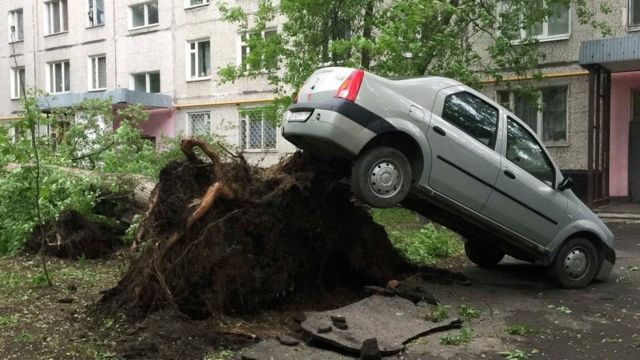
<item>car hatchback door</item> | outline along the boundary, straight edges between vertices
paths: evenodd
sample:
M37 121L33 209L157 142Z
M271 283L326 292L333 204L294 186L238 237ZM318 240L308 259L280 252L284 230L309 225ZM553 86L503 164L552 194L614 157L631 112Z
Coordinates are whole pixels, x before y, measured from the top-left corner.
M567 198L559 191L555 190L556 176L556 170L544 149L526 127L511 117L507 117L506 142L506 149L502 163L502 168L495 186L495 190L490 197L482 213L489 218L517 233L542 246L546 246L554 237L565 220L568 203Z
M457 86L439 91L427 136L432 153L431 170L429 180L430 187L439 193L479 213L489 197L500 170L500 154L493 150L500 141L498 136L500 112L497 108L477 95Z

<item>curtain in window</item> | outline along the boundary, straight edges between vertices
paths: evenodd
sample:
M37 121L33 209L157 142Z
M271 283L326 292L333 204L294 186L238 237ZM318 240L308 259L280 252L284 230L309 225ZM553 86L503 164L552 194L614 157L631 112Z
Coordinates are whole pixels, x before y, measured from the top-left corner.
M537 117L538 111L537 106L532 100L525 96L516 93L515 98L515 106L514 113L523 121L535 132L537 132Z

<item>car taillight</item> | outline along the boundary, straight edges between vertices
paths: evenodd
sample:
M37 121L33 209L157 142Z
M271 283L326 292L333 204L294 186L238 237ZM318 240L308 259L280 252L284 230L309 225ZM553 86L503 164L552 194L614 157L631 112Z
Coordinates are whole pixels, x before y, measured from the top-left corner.
M337 91L335 97L344 99L349 101L354 102L359 92L364 76L364 70L356 70L349 74L340 86Z

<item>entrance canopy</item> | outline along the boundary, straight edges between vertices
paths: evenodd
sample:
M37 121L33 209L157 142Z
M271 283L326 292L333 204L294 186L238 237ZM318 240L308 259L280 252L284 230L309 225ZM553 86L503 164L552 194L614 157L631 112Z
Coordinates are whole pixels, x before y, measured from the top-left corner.
M582 42L580 51L579 64L588 69L599 66L612 73L617 72L624 72L640 70L640 36L626 36L628 37L608 38L592 40Z

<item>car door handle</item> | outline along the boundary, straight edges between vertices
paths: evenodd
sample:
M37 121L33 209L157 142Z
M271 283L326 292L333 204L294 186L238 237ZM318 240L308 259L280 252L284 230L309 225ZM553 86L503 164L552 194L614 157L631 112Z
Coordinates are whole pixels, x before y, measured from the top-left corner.
M504 172L505 176L513 180L517 179L516 178L515 174L512 171L508 170L504 170Z
M441 128L438 126L434 126L433 128L434 132L438 134L438 135L445 136L446 136L446 132Z

